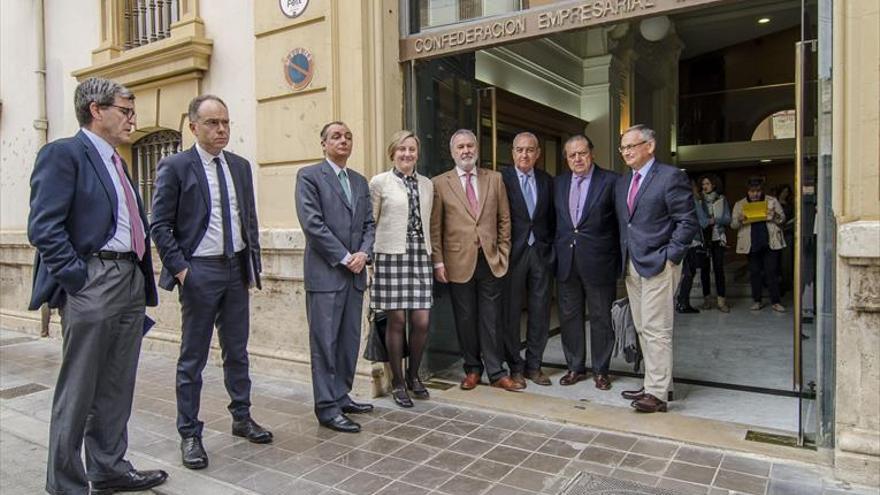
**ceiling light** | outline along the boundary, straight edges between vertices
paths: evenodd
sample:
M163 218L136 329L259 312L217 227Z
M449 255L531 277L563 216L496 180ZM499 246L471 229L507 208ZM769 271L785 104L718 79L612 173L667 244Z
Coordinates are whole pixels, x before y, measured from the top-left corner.
M757 20L758 24L765 24L769 23L771 19L768 17L763 17Z
M763 163L770 163L773 161L770 159L761 159L760 162Z

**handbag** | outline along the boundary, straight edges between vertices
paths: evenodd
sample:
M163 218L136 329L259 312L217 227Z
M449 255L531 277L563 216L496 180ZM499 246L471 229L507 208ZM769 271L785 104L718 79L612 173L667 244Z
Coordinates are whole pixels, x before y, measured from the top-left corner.
M387 317L384 312L377 312L371 309L368 316L369 326L369 332L366 343L363 356L367 360L373 362L389 362L385 336L387 327ZM406 335L404 331L403 353L403 357L408 357L408 345Z

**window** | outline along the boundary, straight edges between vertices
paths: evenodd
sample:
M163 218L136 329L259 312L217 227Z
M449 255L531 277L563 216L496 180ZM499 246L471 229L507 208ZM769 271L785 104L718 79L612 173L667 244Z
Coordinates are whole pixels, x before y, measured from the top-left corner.
M172 130L161 130L149 134L140 139L132 145L132 178L138 186L146 209L149 214L151 207L153 188L157 165L162 158L169 156L181 150L181 134Z
M171 24L178 21L180 17L180 9L179 0L124 0L123 9L123 27L125 35L124 46L126 50L167 38L171 35Z
M783 110L771 114L760 122L753 132L751 139L753 141L795 138L795 130L796 110Z

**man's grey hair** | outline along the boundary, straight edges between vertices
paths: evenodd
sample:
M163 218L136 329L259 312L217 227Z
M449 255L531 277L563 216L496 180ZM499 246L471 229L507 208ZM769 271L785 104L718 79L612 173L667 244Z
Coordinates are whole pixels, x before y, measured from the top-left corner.
M134 95L128 88L112 80L92 77L82 81L76 88L74 94L74 104L76 117L80 126L83 127L89 125L93 119L90 108L90 104L94 102L99 106L107 107L113 105L117 96L129 100L134 100Z
M228 110L227 106L223 100L217 96L212 94L204 94L196 97L191 100L188 106L188 110L187 114L190 122L195 122L198 118L198 112L203 102L210 100L215 101L219 103Z
M639 132L642 139L647 142L650 141L656 141L655 137L656 135L655 131L649 127L643 124L637 124L630 127L623 132L622 136L631 132Z
M525 131L516 134L512 142L515 146L516 141L522 139L532 139L535 143L538 148L540 148L540 142L535 134L531 132Z
M468 129L459 129L453 133L450 139L449 143L450 151L452 150L454 140L459 136L463 136L462 135L471 137L476 144L477 140L476 135L472 131Z

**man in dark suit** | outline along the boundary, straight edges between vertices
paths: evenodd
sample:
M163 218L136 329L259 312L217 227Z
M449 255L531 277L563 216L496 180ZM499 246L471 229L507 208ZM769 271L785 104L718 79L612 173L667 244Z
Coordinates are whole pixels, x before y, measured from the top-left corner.
M645 375L643 388L636 391L624 391L621 395L632 402L632 407L641 412L666 412L667 406L665 401L672 386L673 354L672 341L675 291L681 272L681 262L699 228L694 209L693 196L687 176L683 171L655 160L654 155L656 144L654 131L643 125L636 125L625 131L621 138L619 150L630 170L618 180L615 196L615 205L620 228L620 241L626 286L634 324L637 331L644 359Z
M344 123L336 121L324 125L320 134L325 161L302 168L297 175L295 200L298 219L306 239L304 258L304 272L307 317L309 322L312 381L316 416L321 425L337 431L355 433L360 432L360 425L349 418L346 414L371 412L374 406L353 401L349 395L352 389L360 340L363 297L366 286L366 265L371 262L375 231L368 184L364 176L346 167L352 151L352 133Z
M147 221L137 189L133 184L115 147L131 142L130 135L135 122L134 97L127 88L107 79L89 78L78 85L74 93L75 113L81 129L74 137L54 141L40 149L32 175L28 238L36 249L31 310L39 309L43 303L60 309L63 341L62 361L54 394L49 435L46 491L53 494L89 494L104 490L109 492L145 490L163 483L168 475L163 471L138 471L124 458L127 450L127 424L130 414L141 342L145 326L145 306L157 306L157 296L146 229ZM88 469L84 468L81 456L83 442Z
M605 391L610 388L609 367L614 344L614 336L611 320L611 307L616 294L616 282L619 275L620 257L618 228L614 205L614 193L618 175L597 166L593 161L593 145L587 136L575 135L566 142L563 150L570 170L556 177L555 190L557 273L562 344L568 370L560 380L561 385L572 385L586 378L585 335L585 308L589 310L591 362L595 387Z
M177 426L181 439L182 464L191 470L207 467L208 458L201 441L203 424L198 418L203 369L206 365L215 324L221 344L225 385L231 401L228 407L233 419L232 434L256 443L270 443L274 437L251 418L249 363L247 348L249 333L249 287L260 287L260 246L251 168L246 159L224 150L229 140L229 115L225 103L215 95L201 95L192 100L188 109L189 126L197 143L190 149L163 159L157 166L157 177L152 209L153 223L151 231L163 263L159 286L170 291L177 285L182 312L181 348L177 366Z
M536 136L528 131L514 137L512 149L514 167L502 168L502 175L510 206L511 230L511 246L508 271L505 281L504 321L502 337L511 378L525 388L527 378L540 385L551 385L550 379L540 369L549 334L551 294L551 280L554 263L553 241L555 224L555 214L553 204L553 181L551 176L542 170L536 169L535 164L540 156L541 150ZM520 352L520 330L521 312L523 297L527 305L526 360L522 358Z

